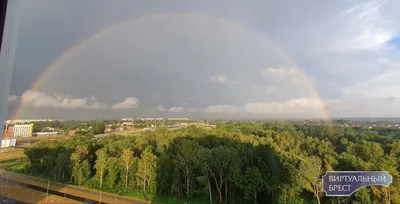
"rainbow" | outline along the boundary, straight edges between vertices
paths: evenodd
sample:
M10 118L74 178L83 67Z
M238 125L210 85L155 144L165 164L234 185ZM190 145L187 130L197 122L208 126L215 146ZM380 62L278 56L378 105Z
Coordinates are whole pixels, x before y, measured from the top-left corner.
M42 83L47 76L55 70L57 66L63 62L64 60L89 43L103 36L127 25L139 22L145 20L159 18L179 17L202 16L211 17L220 22L225 24L229 24L246 30L252 30L239 23L224 19L225 18L195 13L161 13L159 14L154 14L141 16L128 19L104 28L84 39L75 44L65 51L45 69L45 71L35 80L30 89L32 91L36 91L40 88ZM263 41L268 45L275 49L279 54L292 64L305 76L307 76L292 59L276 45L271 42L266 38L264 36L253 31L254 33L258 34ZM309 80L307 81L309 86L312 90L317 98L320 102L323 115L324 115L324 119L330 122L329 115L328 111L325 104L322 99L313 82ZM24 104L20 103L12 118L16 119L20 116L24 109Z

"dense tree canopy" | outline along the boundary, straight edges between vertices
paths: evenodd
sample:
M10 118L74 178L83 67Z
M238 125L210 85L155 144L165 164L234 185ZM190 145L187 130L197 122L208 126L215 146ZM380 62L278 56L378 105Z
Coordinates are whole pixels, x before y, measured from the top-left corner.
M26 151L29 161L27 171L33 174L47 177L62 182L69 182L110 192L128 195L132 191L141 192L148 198L159 196L174 197L181 200L202 200L206 203L361 203L400 203L399 165L400 161L400 142L393 131L386 130L367 130L329 126L316 126L278 122L219 122L216 129L202 129L191 126L177 130L170 131L163 127L135 136L112 136L97 138L80 136L51 141L41 141L37 146ZM358 191L350 197L331 198L323 195L320 177L328 170L360 170L364 171L382 170L389 171L394 181L389 188L376 186L368 187Z

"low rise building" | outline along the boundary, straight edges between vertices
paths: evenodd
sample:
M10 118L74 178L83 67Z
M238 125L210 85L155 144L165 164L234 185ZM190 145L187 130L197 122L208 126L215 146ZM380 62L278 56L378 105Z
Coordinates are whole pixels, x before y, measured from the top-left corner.
M139 120L144 121L161 121L165 119L163 118L138 118Z
M54 121L50 119L25 119L23 120L7 120L6 123L9 124L16 124L25 123L40 122L44 122L48 121L49 122ZM60 121L62 121L61 119Z
M189 121L189 119L187 118L168 118L168 121Z
M22 125L14 125L12 130L13 132L13 138L22 137L31 137L33 132L33 124L24 124Z
M123 121L122 126L134 126L134 123L132 122L124 122Z

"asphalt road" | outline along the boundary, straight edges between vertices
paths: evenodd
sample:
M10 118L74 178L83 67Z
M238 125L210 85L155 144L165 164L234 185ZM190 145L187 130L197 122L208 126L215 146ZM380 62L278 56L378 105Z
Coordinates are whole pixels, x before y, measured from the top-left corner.
M0 195L0 203L3 204L25 204L25 203L11 198L5 197L7 196Z

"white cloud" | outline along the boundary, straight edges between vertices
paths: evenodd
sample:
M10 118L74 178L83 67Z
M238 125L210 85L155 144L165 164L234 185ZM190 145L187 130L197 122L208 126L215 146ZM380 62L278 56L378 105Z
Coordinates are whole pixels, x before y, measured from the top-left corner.
M395 32L392 28L391 23L388 19L386 19L381 15L382 11L381 9L383 2L381 1L372 1L360 4L345 10L342 14L345 19L351 18L347 25L343 30L343 38L348 38L343 40L341 44L344 50L353 49L357 49L376 50L384 47L388 41L395 37Z
M168 110L161 105L156 106L158 107L154 107L145 109L146 112L164 112Z
M391 70L371 78L368 80L359 82L352 86L346 87L341 90L343 94L348 97L359 97L380 98L392 98L390 97L400 98L400 93L399 91L400 87L400 83L398 80L400 77L400 70L393 69Z
M281 102L260 102L246 103L244 107L244 111L249 114L256 115L262 115L266 117L289 117L304 118L313 117L317 118L336 117L394 117L400 115L400 100L393 98L365 98L343 99L335 99L322 101L318 99L302 98L294 99Z
M13 103L17 101L18 99L19 98L15 95L12 95L8 96L8 98L7 102L9 103Z
M267 94L269 94L273 93L276 89L275 87L270 87L266 88L264 92Z
M125 100L119 103L112 106L113 109L119 109L136 108L138 106L139 102L139 100L137 98L133 97L127 97Z
M176 113L180 112L184 112L185 108L183 107L172 107L167 111L172 112L176 112Z
M317 9L312 10L301 2L293 2L294 6L290 8L284 3L278 3L271 7L257 5L262 11L239 4L229 4L229 8L239 7L252 12L244 15L236 16L246 26L254 27L261 33L269 33L260 37L252 34L234 23L235 29L211 19L194 18L185 16L148 20L144 23L134 23L127 25L83 46L57 67L51 77L46 78L41 88L44 93L76 93L80 97L84 93L91 93L100 98L113 97L112 91L118 86L118 95L122 95L121 100L132 93L132 86L139 95L141 104L150 104L153 112L170 110L188 112L193 111L183 101L187 100L194 107L216 112L227 112L224 107L231 105L207 106L214 104L230 104L243 115L246 107L250 114L262 113L291 114L303 115L312 114L318 115L322 108L305 105L313 103L316 88L322 96L338 101L326 101L326 105L331 111L347 115L352 111L364 112L363 107L376 107L380 112L390 105L389 98L400 99L398 78L400 74L394 67L388 71L391 62L399 59L399 49L387 49L387 41L398 35L400 22L396 20L399 16L397 1L391 0L374 1L348 0L318 2ZM284 49L276 51L274 46L265 45L271 40ZM116 80L95 80L112 74ZM250 87L230 85L231 79ZM209 30L213 32L206 36L197 30ZM83 67L89 75L77 75ZM163 56L168 52L172 54L154 61L155 56ZM192 83L182 83L181 76ZM164 67L174 68L169 72L165 72ZM288 12L282 13L273 11L284 9ZM276 25L272 19L282 19ZM315 80L315 87L311 83L311 75ZM131 68L145 66L146 70ZM207 74L191 74L197 71ZM133 33L136 37L128 41ZM182 34L189 38L182 40ZM187 22L199 22L195 24L187 24ZM287 32L288 28L297 32ZM176 49L171 50L171 42ZM258 23L249 25L249 21ZM379 107L374 105L379 104L386 104ZM165 107L156 107L162 103ZM99 52L93 56L93 51Z
M27 90L21 97L21 102L24 103L30 104L39 107L46 107L69 108L105 108L107 104L105 104L98 102L93 98L91 102L89 102L88 98L72 98L72 97L61 94L55 94L54 96L45 94L44 92L37 92L29 90Z
M373 117L396 116L400 113L400 98L368 98L346 99L332 99L323 101L319 99L305 98L298 98L285 101L276 102L250 102L241 107L232 105L211 105L203 112L224 114L235 113L251 117L280 118L309 118L354 117Z
M269 78L273 78L281 80L282 79L290 80L292 82L297 83L301 83L307 81L312 81L312 78L308 76L301 70L297 68L266 68L261 70L261 75L264 77Z
M185 106L188 104L188 103L184 101L183 103L182 101L182 105Z
M315 96L315 93L313 85L314 81L311 77L307 76L303 71L297 68L279 68L271 67L269 68L261 69L260 73L263 78L265 78L264 83L263 92L269 96L267 97L271 100L283 101L288 100L295 98L311 98Z
M156 108L158 112L163 112L167 110L160 105L158 105L157 108Z
M197 109L195 108L187 108L186 111L188 112L192 112L190 113L196 112Z
M293 68L264 68L266 69L262 69L261 72L262 76L267 77L280 77L297 76L302 75L301 71L297 69Z
M169 112L173 112L177 113L184 112L192 112L190 113L196 112L197 109L192 107L187 107L179 106L175 106L177 107L172 107L167 111Z
M294 116L303 114L305 116L312 116L317 115L321 116L323 104L319 99L314 99L301 98L297 99L293 99L282 102L262 102L246 103L244 107L245 112L255 114L271 114L278 115L276 114L283 115L294 115Z
M237 106L229 105L210 105L203 111L210 113L239 113L241 110L241 108Z
M332 115L334 117L341 117L345 116L350 117L397 117L400 113L400 98L387 98L366 97L358 98L344 100L326 101L326 107Z
M210 76L209 79L213 82L221 84L232 84L236 82L232 81L229 81L226 76L218 75L216 76Z

